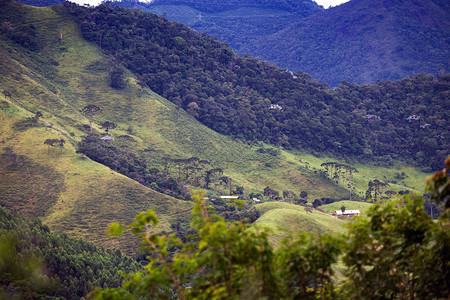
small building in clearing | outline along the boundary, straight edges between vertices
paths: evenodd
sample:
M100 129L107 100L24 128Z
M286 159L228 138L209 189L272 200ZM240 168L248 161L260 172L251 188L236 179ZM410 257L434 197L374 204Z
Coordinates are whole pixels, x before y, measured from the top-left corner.
M354 216L358 216L360 215L360 211L358 210L344 210L344 212L341 211L343 210L337 210L336 209L335 214L337 217L343 216L350 217Z

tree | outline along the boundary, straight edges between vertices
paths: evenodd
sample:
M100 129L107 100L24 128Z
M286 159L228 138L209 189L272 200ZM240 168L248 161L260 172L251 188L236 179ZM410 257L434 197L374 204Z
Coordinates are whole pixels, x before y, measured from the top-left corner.
M424 209L422 198L407 195L399 201L392 201L388 203L377 203L367 212L368 218L358 220L350 224L349 231L346 238L348 242L343 259L347 269L345 273L348 278L343 287L347 298L357 299L365 298L370 294L372 299L420 299L424 298L431 299L448 298L450 289L448 262L450 262L450 241L449 220L448 216L441 216L439 222L434 222Z
M289 202L293 201L296 197L296 195L293 191L289 190L284 190L283 193L283 198L289 201Z
M342 206L341 209L342 213L346 212L345 211L345 206Z
M61 153L62 153L64 146L64 145L66 141L64 139L60 139L58 144L60 148Z
M431 192L430 199L438 203L439 204L443 203L446 210L450 209L450 181L449 177L450 165L450 156L448 156L444 163L444 170L435 172L433 176L427 180L427 184L426 189Z
M48 154L49 152L50 146L60 145L61 141L60 139L46 139L44 142L44 144L48 146Z
M264 196L274 199L272 198L275 198L279 196L279 192L267 186L264 190Z
M301 198L306 199L308 196L308 192L304 191L301 191L300 196Z
M215 168L207 171L205 177L205 188L208 189L211 187L209 185L214 181L216 177L219 178L221 177L223 173L223 169L219 168Z
M106 121L101 124L101 126L104 130L105 128L105 130L108 135L109 131L109 130L117 128L117 124L112 122Z
M188 108L187 110L190 115L194 117L197 117L198 115L199 106L198 105L196 102L190 102L187 107Z
M34 117L32 117L32 119L34 122L38 122L40 117L43 117L43 114L39 111L36 112Z
M97 114L102 112L101 108L97 107L99 106L91 105L87 105L80 111L87 114L88 114L90 121L90 129L92 132L92 122L93 116Z
M110 86L115 89L123 89L126 87L125 76L125 72L123 68L119 66L114 66L112 70L111 70L109 74L110 76Z
M313 202L313 207L316 208L322 205L324 203L319 199L315 199Z

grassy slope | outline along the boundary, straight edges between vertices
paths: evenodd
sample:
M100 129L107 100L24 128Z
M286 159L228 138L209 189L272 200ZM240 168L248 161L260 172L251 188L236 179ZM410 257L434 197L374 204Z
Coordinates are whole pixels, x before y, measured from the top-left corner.
M81 159L75 152L74 147L83 134L79 127L90 122L79 111L84 105L95 104L103 109L103 113L94 117L94 123L109 120L119 124L119 128L113 131L113 135L127 134L126 129L132 126L137 149L151 149L151 161L158 164L164 156L188 158L193 155L211 161L213 166L225 168L225 174L250 190L261 190L267 185L278 190L290 189L297 193L303 190L307 191L312 199L326 196L338 198L347 196L346 191L323 179L311 168L307 169L301 159L311 161L310 165L320 165L320 160L314 157L283 151L279 158L255 152L260 146L251 146L216 133L204 127L184 112L178 117L174 105L148 90L141 91L132 75L128 79L128 87L120 91L109 88L108 73L112 63L97 47L84 41L76 24L67 17L50 8L26 8L29 20L38 28L46 47L38 53L26 51L12 43L0 40L0 90L9 87L11 91L11 107L0 111L0 148L11 147L15 153L27 157L32 163L28 173L0 170L2 189L18 188L24 181L31 192L36 187L43 191L34 200L27 197L25 201L34 201L45 221L54 229L80 235L100 244L111 245L104 235L106 225L113 221L128 222L137 212L154 207L166 226L172 216L186 213L192 205L155 192L105 167L88 160ZM12 130L13 123L33 115L38 109L44 113L43 122L48 126L20 131ZM40 206L38 201L45 201L46 194L42 184L43 177L39 170L45 170L61 180L62 184L56 184L51 196L51 205ZM46 138L62 138L69 140L63 154L58 154L58 149L51 149L49 155L43 142ZM59 38L61 29L63 33L64 45L60 45ZM386 169L377 169L373 172L384 172ZM132 245L126 243L127 250Z
M307 167L310 170L324 170L319 166L324 162L333 161L350 165L356 168L359 172L353 174L353 184L355 189L353 193L363 198L368 187L369 181L377 179L383 182L392 181L397 181L397 184L391 183L389 187L384 190L392 189L393 191L408 190L418 193L423 193L425 186L426 178L430 175L408 165L397 163L390 167L379 166L373 164L369 161L367 164L347 162L339 159L324 156L320 157L317 157L313 155L296 151L283 152L285 160L303 167ZM396 180L396 175L403 172L406 174L406 178L401 180Z
M2 88L9 86L12 91L11 107L0 111L0 138L3 148L7 147L12 148L15 154L27 157L21 168L3 168L0 173L1 191L11 191L11 194L2 193L1 202L18 208L33 215L43 216L43 220L57 231L64 231L87 239L101 245L113 246L117 244L106 237L105 233L107 225L115 220L127 224L139 211L154 208L162 220L162 225L169 226L169 220L178 214L188 214L192 205L153 191L103 166L77 155L73 145L82 133L76 128L77 124L87 123L86 119L77 112L89 100L97 99L94 103L125 97L107 88L106 77L95 74L82 74L86 65L103 58L94 46L83 42L74 23L61 17L49 8L28 8L30 20L37 19L42 36L46 38L47 46L40 55L45 59L50 57L60 64L53 68L37 63L37 54L20 52L18 47L3 42L0 48L2 77ZM11 129L14 123L31 115L29 111L35 111L40 109L44 114L43 122L49 125L20 131ZM48 138L65 138L73 143L67 143L64 151L61 155L58 149L50 149L50 153L42 142ZM119 245L129 253L135 247L134 240L124 237ZM62 183L53 189L50 196L48 192L48 177L50 173ZM60 51L57 30L63 28L66 51ZM27 199L19 199L11 197L18 194L15 190L20 191ZM102 97L97 97L99 92L103 93ZM73 132L73 137L67 132Z
M346 221L335 218L318 211L308 212L301 206L279 202L269 202L256 205L257 210L261 213L261 217L255 222L255 224L274 230L273 234L269 237L272 243L278 244L280 240L287 235L278 229L284 229L294 233L302 231L307 231L316 234L321 234L326 232L333 233L342 233L346 229L342 228Z

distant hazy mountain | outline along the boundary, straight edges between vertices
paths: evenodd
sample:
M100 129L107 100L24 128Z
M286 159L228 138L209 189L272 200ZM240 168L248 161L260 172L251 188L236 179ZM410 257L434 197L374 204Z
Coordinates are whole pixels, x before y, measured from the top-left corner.
M298 1L290 0L249 0L245 1L239 0L226 0L222 1L208 0L155 0L150 3L153 5L186 5L204 11L215 12L235 9L239 7L254 7L266 9L274 9L290 11L296 13L303 10L318 10L319 6L314 2L310 0L296 0Z
M373 82L377 80L395 80L417 73L436 73L449 71L450 18L448 2L427 0L353 0L340 6L323 11L288 27L264 40L257 40L252 48L265 58L293 70L301 70L333 85L337 85L343 79L363 83Z
M299 1L264 1L260 0L244 1L239 0L221 1L187 0L157 0L148 5L134 1L125 1L118 3L120 6L141 8L188 25L197 30L206 32L226 42L238 53L244 53L262 57L284 68L310 73L313 77L335 86L343 79L359 83L369 83L378 80L395 80L419 73L430 73L449 72L450 19L448 2L441 0L353 0L337 7L325 10L311 0Z

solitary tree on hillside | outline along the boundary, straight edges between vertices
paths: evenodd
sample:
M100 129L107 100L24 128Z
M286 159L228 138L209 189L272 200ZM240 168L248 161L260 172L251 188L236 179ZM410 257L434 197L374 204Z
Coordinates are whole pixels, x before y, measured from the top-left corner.
M101 126L104 130L105 128L105 130L108 135L109 131L109 130L117 128L117 124L112 122L106 121L101 124Z
M58 144L60 148L61 152L62 153L64 146L64 145L66 141L64 139L60 139Z
M346 212L345 211L345 206L342 206L341 209L342 213Z
M92 132L92 121L93 115L100 113L102 111L101 108L98 107L94 105L87 105L80 111L87 114L88 114L90 119L90 129Z
M64 146L65 140L63 139L46 139L44 143L44 144L48 146L48 154L49 152L50 146L59 146L61 149L61 153Z

